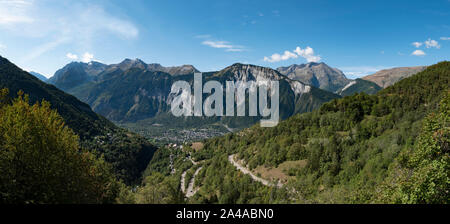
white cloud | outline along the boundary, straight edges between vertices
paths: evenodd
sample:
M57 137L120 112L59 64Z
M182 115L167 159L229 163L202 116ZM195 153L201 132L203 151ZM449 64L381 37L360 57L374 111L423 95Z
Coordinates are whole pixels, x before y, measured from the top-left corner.
M13 25L19 23L31 23L35 20L29 16L29 11L33 4L33 0L1 0L0 3L0 25L7 26Z
M450 37L440 37L441 40L450 40Z
M0 43L0 50L6 49L6 45L4 45Z
M293 52L289 51L285 51L283 55L281 55L277 53L274 54L269 57L264 57L263 61L270 62L276 62L283 61L295 58L298 58L298 56L305 58L308 62L317 62L321 60L321 56L314 55L314 50L310 47L308 46L304 49L299 48L301 47L296 47L296 48Z
M411 55L418 56L423 56L427 54L423 51L421 50L416 50L414 51L413 51Z
M298 58L298 55L289 51L285 51L283 55L276 53L269 57L264 57L264 61L269 62L277 62L286 60L294 58Z
M214 41L206 40L208 41L203 41L202 44L205 45L215 48L230 48L234 47L231 45L227 43L229 42L223 41Z
M433 40L429 38L428 40L424 42L426 46L426 48L433 48L433 47L437 49L441 48L440 47L440 46L437 41Z
M226 41L220 41L206 40L202 42L202 44L213 48L224 49L228 52L239 52L244 51L244 47L242 46L237 45L233 45L230 43Z
M24 56L23 59L24 62L31 60L38 57L47 52L54 49L55 48L64 43L68 43L67 42L69 39L66 37L62 37L55 40L50 41L40 45L32 49L31 52Z
M299 47L296 48L295 51L298 55L306 59L308 63L309 62L317 62L321 60L321 57L316 55L314 55L314 50L310 47L308 46L304 49L302 49Z
M112 15L105 11L102 7L89 5L90 6L85 6L85 8L81 10L78 20L72 21L72 18L66 18L65 23L67 25L71 28L75 28L79 31L81 31L86 35L94 35L100 31L105 30L124 38L130 39L138 37L139 32L138 28L133 24L129 21L122 19Z
M77 60L78 58L78 56L76 54L68 53L67 52L66 57L72 60Z
M413 45L417 48L418 48L424 44L420 42L413 42L412 45Z
M94 55L88 52L87 52L85 53L84 53L81 59L82 62L86 63L90 62L94 59Z

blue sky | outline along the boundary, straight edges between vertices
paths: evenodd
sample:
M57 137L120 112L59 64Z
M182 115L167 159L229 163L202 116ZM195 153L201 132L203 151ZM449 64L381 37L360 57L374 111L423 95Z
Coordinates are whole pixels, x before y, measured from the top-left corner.
M119 62L126 58L139 58L148 63L159 63L165 66L191 64L203 71L218 70L237 62L254 64L275 68L281 66L317 61L324 62L343 71L348 77L355 78L385 68L403 66L430 65L443 60L449 60L450 50L450 0L420 1L305 1L226 0L157 1L141 0L118 1L14 0L0 0L0 54L25 69L42 73L48 77L53 75L55 71L71 61L85 61L94 60L109 64Z

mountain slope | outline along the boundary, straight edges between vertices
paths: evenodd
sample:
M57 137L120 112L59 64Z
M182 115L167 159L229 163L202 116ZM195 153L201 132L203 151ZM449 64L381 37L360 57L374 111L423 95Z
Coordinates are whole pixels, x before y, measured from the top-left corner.
M406 78L418 73L426 69L426 66L417 66L415 67L402 67L383 70L382 70L371 75L366 76L362 78L362 79L370 81L375 83L380 86L380 87L385 88L391 85L404 78Z
M450 62L445 61L429 67L425 70L411 77L406 78L374 95L358 94L334 100L321 106L319 110L290 117L273 128L262 128L257 126L226 136L205 141L201 150L194 150L186 146L186 150L192 154L192 159L203 167L195 180L200 190L190 199L192 203L374 203L381 194L385 194L382 187L383 183L396 180L395 162L409 161L408 153L400 153L402 150L408 152L418 144L417 139L425 116L436 111L442 98L449 97L450 75ZM233 156L256 175L267 180L279 181L284 185L279 189L274 189L252 180L250 176L241 174L228 160L229 154ZM448 139L441 137L449 134L447 129L435 133L434 138L440 140L439 145L448 146ZM433 193L433 183L421 182L423 189ZM427 180L430 178L419 176L420 180ZM426 142L427 146L435 146L434 143ZM392 174L391 179L387 179L388 173ZM159 172L156 168L152 172Z
M128 183L136 182L140 178L140 174L145 168L152 156L155 148L141 137L117 127L112 123L101 116L92 111L88 104L83 103L73 96L65 93L53 86L45 83L19 68L4 58L0 56L0 88L8 88L12 98L20 90L29 95L31 103L39 102L43 100L50 102L52 109L56 109L64 119L66 123L80 138L82 145L96 152L105 154L105 160L112 164L116 172L117 176L123 179Z
M357 80L352 80L351 82L341 89L336 92L338 94L342 96L347 96L352 95L356 93L360 93L363 92L369 94L374 94L383 88L380 87L376 84L370 81L365 80L361 79L355 79Z
M97 75L106 69L107 65L97 62L91 62L87 63L79 62L72 62L55 72L55 74L50 78L48 82L52 84L65 91L67 91L75 87L86 83L92 81L95 77Z
M30 71L29 73L36 77L40 80L44 82L47 82L48 80L45 76L41 74L36 72Z
M281 67L277 68L277 71L293 80L297 80L309 85L332 92L335 92L344 87L351 81L346 78L343 72L335 68L330 67L324 63L316 63L312 62L306 64L296 65L296 64L286 67Z

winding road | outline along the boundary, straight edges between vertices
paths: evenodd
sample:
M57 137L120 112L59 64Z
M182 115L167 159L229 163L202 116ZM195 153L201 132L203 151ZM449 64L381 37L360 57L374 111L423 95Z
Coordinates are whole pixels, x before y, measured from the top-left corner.
M267 180L266 180L255 175L248 169L240 164L234 159L235 155L235 154L228 156L228 158L229 162L233 164L236 168L242 172L242 173L250 175L252 179L263 184L263 185L270 186L275 186L279 188L283 186L283 184L279 182L275 185Z
M188 187L186 190L185 185L185 179L187 172L189 169L183 172L181 176L181 180L180 182L182 191L188 198L193 196L199 189L199 187L198 187L194 189L194 186L195 178L200 171L203 167L199 167L195 172L188 185ZM189 155L188 159L194 164L192 165L196 165L199 163L194 161L193 161L191 157Z
M199 189L199 187L198 187L194 189L194 184L196 175L199 173L202 168L203 167L199 167L195 172L193 176L188 185L188 187L186 193L186 197L188 197L188 198L193 196Z

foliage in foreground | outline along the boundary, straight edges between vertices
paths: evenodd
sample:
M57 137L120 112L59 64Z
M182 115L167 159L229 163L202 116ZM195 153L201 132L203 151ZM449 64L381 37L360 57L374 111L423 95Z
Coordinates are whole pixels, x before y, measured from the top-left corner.
M385 183L381 188L382 194L380 200L381 202L398 203L446 203L450 202L449 189L450 191L450 150L449 146L450 142L450 93L441 102L439 112L430 114L425 120L416 147L412 150L406 149L401 152L396 163L394 163L390 170L390 174Z
M56 111L51 109L49 103L45 101L30 106L28 96L21 93L11 101L7 100L8 90L2 89L0 97L0 203L110 203L114 202L120 186L112 173L111 166L102 159L83 149L80 149L78 136L69 128L65 124L63 119Z

